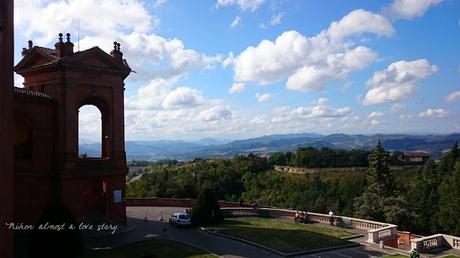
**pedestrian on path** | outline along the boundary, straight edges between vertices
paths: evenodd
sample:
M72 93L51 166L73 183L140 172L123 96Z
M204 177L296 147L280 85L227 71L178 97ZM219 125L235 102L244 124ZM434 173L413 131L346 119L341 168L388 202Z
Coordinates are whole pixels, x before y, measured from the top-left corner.
M329 216L330 225L334 225L334 214L332 210L331 208L328 214Z

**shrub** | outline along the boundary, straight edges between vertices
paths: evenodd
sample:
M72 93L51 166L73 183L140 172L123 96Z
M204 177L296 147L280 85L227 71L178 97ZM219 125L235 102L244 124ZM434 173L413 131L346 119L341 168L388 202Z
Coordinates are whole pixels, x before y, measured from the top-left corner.
M192 210L191 220L193 225L208 225L218 223L223 221L223 216L219 206L213 190L210 188L203 188L199 194L196 200Z

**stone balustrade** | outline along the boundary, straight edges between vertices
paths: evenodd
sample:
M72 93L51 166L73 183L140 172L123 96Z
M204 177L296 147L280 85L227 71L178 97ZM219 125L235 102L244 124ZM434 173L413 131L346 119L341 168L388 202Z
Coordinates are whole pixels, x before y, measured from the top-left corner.
M367 220L350 217L342 216L334 216L334 222L333 220L334 225L336 225L341 222L343 222L343 224L348 226L352 228L362 229L364 230L377 229L385 227L390 225L391 224ZM330 223L330 219L329 215L325 214L308 212L309 218L309 220L314 221L320 223Z
M332 224L337 225L341 222L345 225L354 228L368 230L368 242L373 243L378 243L381 241L385 241L397 238L398 233L396 225L361 219L343 216L334 216ZM240 217L249 216L272 217L277 217L292 218L295 214L296 211L284 209L262 208L252 209L254 208L222 208L222 210L224 217ZM325 214L308 212L308 220L329 225L331 219L329 215Z
M411 249L416 249L420 252L422 253L426 253L433 249L440 248L451 248L455 249L460 250L460 237L442 234L437 234L433 235L410 240L411 241Z
M414 239L411 240L411 249L415 249L422 253L426 253L433 249L439 248L443 246L444 244L444 238L442 234L437 234L433 235Z
M368 242L371 243L378 243L381 241L385 241L397 238L398 234L397 227L397 225L388 225L383 227L374 229L369 229L368 232Z

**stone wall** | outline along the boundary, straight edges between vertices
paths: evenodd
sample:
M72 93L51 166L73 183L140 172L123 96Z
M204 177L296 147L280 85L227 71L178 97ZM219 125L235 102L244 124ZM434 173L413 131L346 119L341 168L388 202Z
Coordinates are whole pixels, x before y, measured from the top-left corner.
M300 173L298 174L305 173L310 173L329 172L357 172L364 171L368 168L364 167L349 167L329 168L305 168L301 167L281 166L275 165L273 169L280 172L295 173L293 174Z
M166 207L188 207L188 208L192 207L194 203L194 199L188 198L183 199L175 198L126 198L126 206L143 206ZM218 201L220 207L240 207L240 204L236 202L229 202L221 200L222 201Z

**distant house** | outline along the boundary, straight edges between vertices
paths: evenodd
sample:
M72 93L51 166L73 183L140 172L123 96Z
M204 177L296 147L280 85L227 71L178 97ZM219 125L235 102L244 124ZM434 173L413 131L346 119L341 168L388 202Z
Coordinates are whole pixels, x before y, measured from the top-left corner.
M399 157L399 160L404 162L407 163L425 163L430 157L431 156L427 153L429 152L421 151L414 151L412 152L406 152L402 153Z

